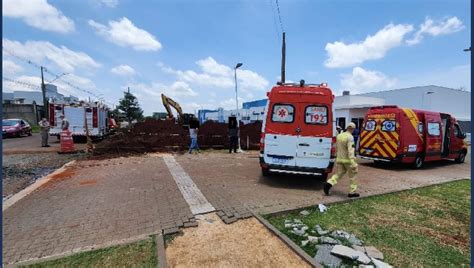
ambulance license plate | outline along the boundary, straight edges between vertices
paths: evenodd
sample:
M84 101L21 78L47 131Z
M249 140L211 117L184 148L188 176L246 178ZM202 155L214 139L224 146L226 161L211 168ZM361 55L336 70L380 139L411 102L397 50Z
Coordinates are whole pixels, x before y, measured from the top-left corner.
M282 158L277 158L273 157L272 159L272 163L277 164L286 164L288 161L288 159Z

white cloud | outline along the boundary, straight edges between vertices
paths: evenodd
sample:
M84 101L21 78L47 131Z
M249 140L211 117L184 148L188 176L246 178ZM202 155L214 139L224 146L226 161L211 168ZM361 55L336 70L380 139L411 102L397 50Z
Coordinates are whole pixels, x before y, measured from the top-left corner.
M10 78L16 81L22 82L32 85L30 86L5 80L3 80L3 91L8 92L19 90L24 91L40 91L41 89L41 81L40 77L35 76L30 76L24 75L12 78Z
M384 90L392 88L395 84L395 79L391 79L381 72L375 71L366 70L360 67L354 67L351 74L342 74L341 85L345 90L349 90L354 93L360 93L369 92L373 89L379 89Z
M33 27L46 31L51 31L61 33L68 33L74 31L74 22L69 18L63 15L62 12L51 5L45 0L3 0L3 15L7 17L22 19L27 24Z
M3 48L7 51L15 54L20 57L40 63L45 59L49 60L55 64L65 72L71 72L75 70L75 68L96 68L100 67L100 64L93 60L90 56L83 52L78 52L71 50L64 46L58 47L46 41L27 41L23 44L17 41L12 41L7 39L3 39ZM3 52L3 57L9 57L9 53Z
M5 74L9 75L13 75L23 71L23 68L19 65L18 65L14 62L13 61L4 59L2 62L3 72Z
M222 107L225 107L225 109L235 110L236 104L236 102L235 98L229 98L229 99L222 101L218 104ZM239 105L239 107L242 107L242 103L246 101L246 100L240 97L238 97Z
M452 17L443 21L435 22L431 18L426 18L424 23L420 25L420 29L416 33L412 39L406 41L407 45L412 45L417 44L422 41L425 35L437 36L441 35L445 35L461 31L464 27L463 23L456 17Z
M98 23L92 20L88 21L89 25L94 28L97 34L103 37L107 40L113 43L123 47L131 47L136 50L141 51L159 51L162 47L161 43L156 39L156 37L144 30L136 27L128 18L124 17L117 21L112 20L108 22L108 26Z
M114 8L118 5L119 1L117 0L98 0L98 2L100 6L104 6Z
M365 40L361 42L348 44L338 41L331 43L327 43L325 48L329 57L325 62L325 66L329 68L347 67L356 65L368 60L371 60L383 58L390 49L397 47L401 45L405 35L413 30L413 25L407 25L397 24L399 25L389 24L371 36L367 36Z
M110 71L115 74L123 76L132 76L136 74L136 72L133 68L128 65L120 65L111 69Z
M231 88L235 86L233 68L222 64L220 64L211 57L208 58L196 61L196 63L200 68L202 72L198 72L191 70L187 70L183 71L179 70L175 70L160 63L158 65L164 72L176 75L180 81L184 81L190 83L202 86L208 86L218 88ZM263 77L257 73L247 69L239 68L237 71L237 77L239 89L246 90L263 90L267 89L269 82Z

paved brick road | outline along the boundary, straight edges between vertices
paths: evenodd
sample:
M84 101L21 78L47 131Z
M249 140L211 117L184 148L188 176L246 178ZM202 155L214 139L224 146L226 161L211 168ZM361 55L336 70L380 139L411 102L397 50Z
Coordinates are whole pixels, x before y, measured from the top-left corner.
M228 207L235 208L246 207L262 213L269 213L309 206L320 203L325 203L346 200L349 186L347 177L342 179L332 190L332 195L328 197L323 194L321 180L304 176L280 175L266 178L261 176L257 152L251 152L243 154L230 154L223 152L216 153L203 153L198 157L194 155L183 155L176 158L215 208L224 208ZM359 174L359 192L364 196L379 194L429 185L449 181L455 179L470 177L470 153L465 163L460 165L450 161L427 163L425 168L421 170L415 170L403 165L397 165L390 167L375 167L371 161L360 161Z
M155 157L132 157L98 161L83 161L52 181L4 211L3 262L8 263L59 254L123 239L127 239L143 235L160 233L162 229L177 227L194 220L193 216L161 158Z
M194 225L195 219L162 158L157 155L140 157L118 158L109 160L81 161L73 168L18 202L4 212L4 263L9 263L80 250L117 241ZM174 157L219 215L225 222L230 223L240 218L251 216L248 209L253 209L259 212L274 212L347 199L348 182L345 178L334 189L331 197L324 196L321 189L321 182L313 178L297 176L273 176L266 179L260 175L257 152L230 155L223 152L206 152L199 155L179 155ZM431 164L422 170L412 170L403 166L380 168L373 167L371 163L366 161L361 164L359 172L360 192L364 196L423 186L470 176L470 163L459 165L448 162Z

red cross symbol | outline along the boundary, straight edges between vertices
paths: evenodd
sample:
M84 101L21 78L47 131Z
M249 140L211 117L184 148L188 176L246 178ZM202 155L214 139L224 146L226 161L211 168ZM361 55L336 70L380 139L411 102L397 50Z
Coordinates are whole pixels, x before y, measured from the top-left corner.
M286 110L282 109L280 109L279 112L279 116L283 118L284 117L286 116Z

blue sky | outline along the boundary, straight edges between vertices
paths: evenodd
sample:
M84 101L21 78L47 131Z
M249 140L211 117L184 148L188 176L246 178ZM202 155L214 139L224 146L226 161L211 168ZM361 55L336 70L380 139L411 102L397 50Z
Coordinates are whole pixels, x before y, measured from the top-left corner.
M39 85L39 69L21 59L26 59L45 66L54 74L69 73L55 82L60 92L85 98L90 95L76 88L92 91L111 104L115 104L128 86L137 97L146 114L164 110L159 95L163 93L177 100L188 113L201 108L213 109L219 107L234 108L235 102L233 67L238 61L244 64L237 72L240 102L264 98L266 93L276 82L280 76L281 29L275 0L246 1L222 0L187 1L77 0L4 0L3 5L3 76L9 79L33 84L28 86L3 80L4 91L21 90L35 90L35 85ZM470 45L470 2L458 0L446 1L317 1L292 1L278 0L282 23L287 36L287 58L286 79L292 81L304 80L313 83L327 82L337 96L344 90L359 93L430 84L470 90L470 54L462 51ZM50 81L55 78L47 72L46 79Z

